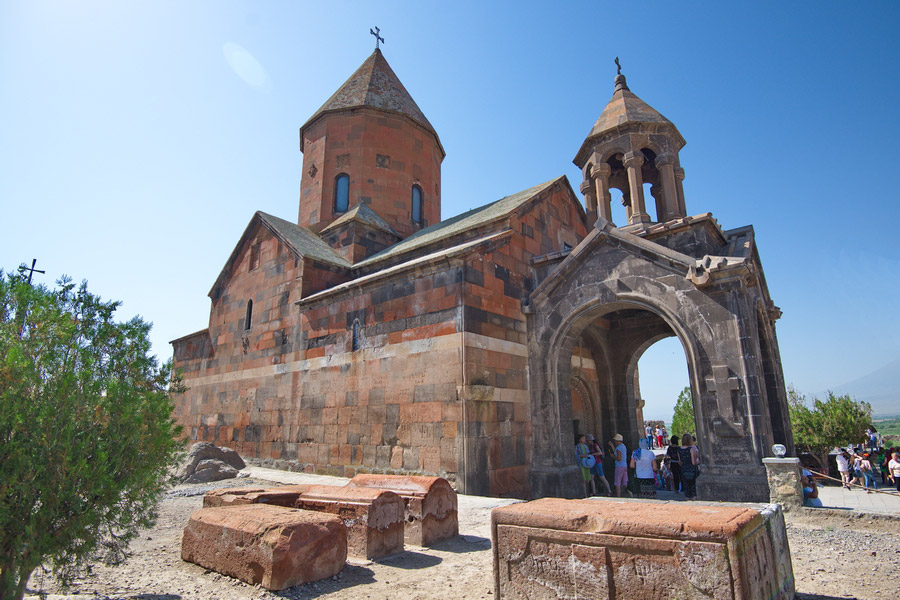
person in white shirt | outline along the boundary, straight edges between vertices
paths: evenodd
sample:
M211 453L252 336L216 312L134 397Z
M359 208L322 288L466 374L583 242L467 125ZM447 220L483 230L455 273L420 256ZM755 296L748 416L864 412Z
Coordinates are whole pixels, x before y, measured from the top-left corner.
M638 479L640 487L640 498L656 498L656 476L657 466L655 453L649 449L649 445L645 439L640 439L640 448L633 453L630 466L635 469L635 477Z
M847 489L851 489L850 485L851 475L850 454L843 450L836 455L837 466L841 476L842 482L842 486Z

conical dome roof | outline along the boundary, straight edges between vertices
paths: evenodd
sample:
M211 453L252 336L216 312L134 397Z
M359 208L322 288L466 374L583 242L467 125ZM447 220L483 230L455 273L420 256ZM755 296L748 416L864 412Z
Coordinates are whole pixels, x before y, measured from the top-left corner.
M648 125L668 129L675 134L679 148L685 144L684 139L673 123L641 99L628 88L625 76L620 74L615 79L615 89L611 99L604 109L586 138L575 160L576 164L583 163L586 154L593 141L607 133L630 126Z
M592 137L630 122L651 123L664 123L674 126L671 122L628 89L624 75L617 75L615 82L616 86L612 98L605 108L596 122L588 136Z
M307 121L300 129L301 140L305 129L321 116L326 113L355 108L368 107L405 115L431 132L441 145L436 131L393 71L380 50L376 49L348 79Z

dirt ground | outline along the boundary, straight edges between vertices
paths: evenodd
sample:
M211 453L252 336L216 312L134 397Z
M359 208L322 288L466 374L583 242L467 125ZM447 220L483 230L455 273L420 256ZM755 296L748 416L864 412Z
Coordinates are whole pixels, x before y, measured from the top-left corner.
M460 496L460 536L431 548L409 548L404 552L375 562L351 561L337 577L272 593L180 560L181 533L191 513L202 505L202 493L215 487L225 487L221 484L178 487L163 500L156 525L142 534L132 545L132 556L118 567L95 564L67 591L58 590L49 574L36 572L30 581L28 594L49 593L50 597L89 598L142 600L277 599L380 599L413 600L493 599L493 585L490 540L490 510L511 501L467 496ZM827 511L810 516L808 512L788 518L788 534L798 597L807 600L900 598L900 521L878 516L842 515ZM271 483L244 479L233 484L251 485Z

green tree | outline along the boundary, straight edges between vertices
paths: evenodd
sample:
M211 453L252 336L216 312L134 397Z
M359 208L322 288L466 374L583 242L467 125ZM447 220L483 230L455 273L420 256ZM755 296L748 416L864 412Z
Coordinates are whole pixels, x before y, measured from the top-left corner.
M120 560L139 529L152 524L158 499L167 481L167 467L173 465L180 451L170 394L183 391L178 380L170 378L170 365L160 366L150 354L149 325L137 317L123 324L112 321L118 302L105 302L88 292L84 283L77 287L65 278L53 289L30 285L23 277L0 272L0 599L22 599L30 573L40 565L50 566L63 585L90 559Z
M795 444L798 448L806 450L817 458L823 468L827 468L828 455L832 448L858 444L863 441L866 428L872 424L872 409L868 403L853 400L849 395L835 396L830 390L825 401L812 397L808 399L793 388L788 388L789 415Z
M672 430L671 435L676 435L681 436L685 433L689 433L693 436L696 431L692 398L691 387L685 387L680 393L676 401L672 422Z

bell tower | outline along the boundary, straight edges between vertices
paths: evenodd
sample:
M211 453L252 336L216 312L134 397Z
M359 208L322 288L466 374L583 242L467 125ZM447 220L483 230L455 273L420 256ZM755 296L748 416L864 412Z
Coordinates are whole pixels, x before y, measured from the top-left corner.
M300 129L300 142L303 155L298 224L319 231L361 205L365 205L367 214L374 213L402 239L422 228L440 221L441 164L445 154L437 133L388 64L380 49L376 48L361 66L309 119Z
M602 217L612 223L610 188L622 191L627 221L618 225L623 226L666 221L687 216L683 188L684 171L680 166L679 152L686 142L674 124L630 91L620 67L613 95L588 135L573 162L583 171L581 190L585 195L588 218ZM656 216L655 221L648 212L644 189L644 183L651 183L651 196L655 202Z

